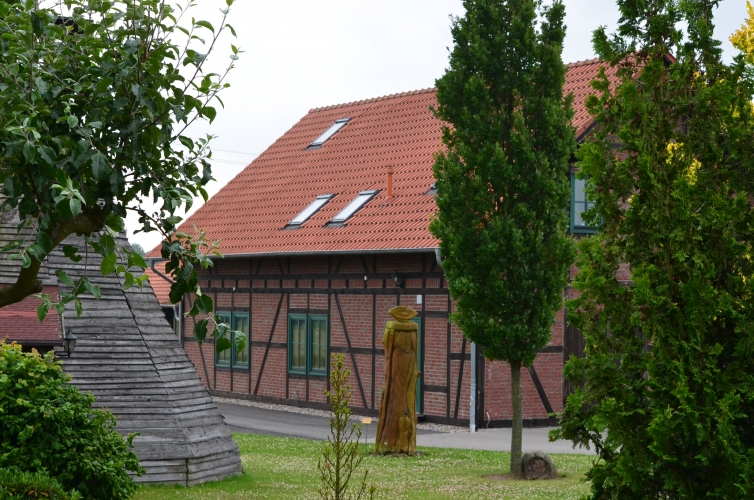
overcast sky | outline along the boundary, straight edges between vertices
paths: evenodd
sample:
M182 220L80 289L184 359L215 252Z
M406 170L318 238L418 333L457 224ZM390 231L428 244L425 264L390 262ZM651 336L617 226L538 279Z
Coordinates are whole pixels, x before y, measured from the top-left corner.
M293 125L312 108L431 87L447 66L448 48L452 46L449 15L463 15L462 0L278 0L272 1L238 0L231 9L229 20L239 36L235 41L228 37L212 57L223 65L228 59L230 42L245 51L230 76L231 87L221 95L225 105L212 125L196 127L190 135L213 134L213 174L216 180L208 189L210 195L216 192ZM590 35L599 25L615 28L618 18L617 8L611 0L565 0L567 30L563 58L565 63L594 58ZM735 52L726 38L744 22L746 0L723 0L715 18L717 38L723 40L726 59L730 60ZM197 19L217 21L225 0L200 0L191 15ZM149 250L160 242L157 232L133 235L136 220L128 220L129 239Z

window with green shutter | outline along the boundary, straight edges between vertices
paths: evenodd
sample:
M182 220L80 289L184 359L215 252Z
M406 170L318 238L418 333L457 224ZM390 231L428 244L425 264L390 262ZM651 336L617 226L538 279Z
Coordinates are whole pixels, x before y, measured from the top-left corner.
M231 350L226 350L219 353L215 352L215 362L216 366L221 367L230 367L231 363ZM215 313L216 320L220 323L225 323L232 327L231 324L231 312L219 312L219 311Z
M575 174L571 174L571 206L570 229L571 233L593 233L597 232L597 228L587 225L583 219L582 214L593 207L594 203L587 198L585 187L586 183L586 179L578 179Z
M249 369L250 351L250 319L248 313L233 313L233 323L232 327L234 332L239 331L246 335L246 344L243 350L236 351L234 348L232 354L234 367L245 369ZM235 333L233 333L232 343L235 347Z
M225 323L229 325L232 331L229 333L231 344L235 347L235 331L239 331L245 334L247 341L244 350L237 351L233 348L224 351L220 353L215 352L215 361L217 367L232 367L242 369L248 369L250 361L250 321L249 314L244 312L235 312L219 311L214 313L218 322Z
M288 373L305 375L326 376L328 371L328 316L322 315L290 314L288 320Z
M306 349L307 345L306 338L306 315L292 314L289 317L289 333L288 337L289 365L289 371L293 373L306 374L307 362Z
M310 360L310 373L318 375L327 375L328 349L327 317L322 315L312 315L309 317L310 341L310 345L309 349L311 353Z

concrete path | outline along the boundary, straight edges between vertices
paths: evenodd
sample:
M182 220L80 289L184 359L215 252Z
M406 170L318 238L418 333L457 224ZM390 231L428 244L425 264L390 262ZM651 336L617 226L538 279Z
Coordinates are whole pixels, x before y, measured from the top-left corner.
M226 422L234 432L272 435L284 437L297 437L316 440L326 440L330 432L329 419L325 417L216 402L218 407ZM511 429L493 429L481 430L473 434L467 432L449 433L442 433L418 429L417 446L497 451L510 451ZM539 450L548 453L561 453L594 454L593 450L573 449L570 442L562 441L550 443L547 438L550 429L546 428L523 429L523 451L532 451ZM364 427L364 433L368 443L373 443L376 431L376 418L372 424Z

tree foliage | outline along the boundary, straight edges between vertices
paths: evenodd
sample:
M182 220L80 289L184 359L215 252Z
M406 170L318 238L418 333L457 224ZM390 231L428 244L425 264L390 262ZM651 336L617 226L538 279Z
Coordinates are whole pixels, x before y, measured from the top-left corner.
M0 499L5 500L29 500L33 499L56 500L81 500L82 496L75 491L68 492L55 480L51 478L44 472L38 472L32 473L19 471L18 469L12 468L8 469L0 469Z
M743 25L730 38L730 40L739 51L744 54L746 61L750 64L754 64L754 8L748 0L746 4L748 15L748 17Z
M137 488L127 472L143 473L136 456L129 448L134 436L125 439L115 431L115 419L108 411L91 408L95 399L91 394L81 392L69 383L70 377L63 373L60 362L55 361L54 353L50 352L43 357L36 353L22 353L20 346L0 341L0 468L15 468L24 472L48 474L68 491L76 489L85 499L120 500L129 498Z
M553 317L562 303L562 293L575 255L573 242L567 237L569 193L568 166L575 145L570 101L562 96L566 69L560 57L564 35L564 7L558 0L547 8L534 0L465 0L466 16L453 20L452 33L455 44L450 57L450 67L438 82L436 115L448 124L442 129L446 151L436 154L434 172L437 179L437 214L429 228L441 242L443 265L458 311L451 316L467 338L481 346L486 358L509 361L512 369L514 394L520 385L516 378L521 366L531 366L537 353L548 344ZM514 449L511 473L520 474L521 395L514 397Z
M211 266L210 256L217 248L200 233L195 237L176 232L181 210L190 208L196 196L208 197L204 187L211 180L209 136L194 141L188 134L187 127L200 120L212 122L218 113L214 105L239 52L233 45L230 65L221 74L206 71L206 61L223 31L234 29L225 22L232 0L223 3L222 19L217 29L207 21L188 18L192 0L181 5L162 0L68 0L46 4L31 0L0 2L0 200L3 208L17 210L20 218L19 236L0 241L0 249L22 264L16 283L0 289L0 308L43 290L37 275L44 258L70 234L84 235L93 249L102 255L101 275L120 274L126 287L144 284L137 268L147 266L140 254L117 246L115 238L124 228L124 219L129 210L138 214L141 231L160 231L164 239L162 255L175 282L170 295L175 302L186 293L197 290L197 268ZM60 314L67 303L74 302L80 314L80 293L100 294L86 275L75 282L59 269L57 278L73 290L63 292L58 303L41 294L40 318L53 306ZM75 246L65 246L62 251L75 263L82 259ZM150 199L161 204L150 214L141 202ZM200 308L212 310L210 302Z
M588 179L587 193L596 206L585 218L593 224L601 220L599 235L581 242L578 275L573 285L582 295L569 303L570 321L584 332L587 357L569 360L565 375L579 388L568 399L558 435L582 444L592 443L600 457L589 474L594 499L750 498L754 492L754 281L754 140L752 69L741 54L732 65L722 64L720 43L712 38L715 0L658 1L651 3L618 0L622 22L611 37L602 29L594 33L594 47L605 62L619 67L617 85L611 86L603 72L593 84L599 94L588 99L588 107L601 126L593 141L579 149L580 173ZM615 274L621 262L630 264L632 284L618 283Z

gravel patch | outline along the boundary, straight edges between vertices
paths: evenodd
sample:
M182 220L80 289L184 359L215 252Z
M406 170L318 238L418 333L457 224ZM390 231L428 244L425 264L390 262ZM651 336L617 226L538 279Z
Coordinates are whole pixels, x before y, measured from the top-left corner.
M214 401L220 403L254 407L276 411L284 411L294 413L319 416L326 417L330 417L330 412L317 409L277 404L248 400L218 397L213 397ZM462 427L431 423L420 423L416 426L419 429L443 433L452 433L469 432L468 427ZM363 416L358 414L358 409L352 409L353 413L350 420L360 422ZM377 418L374 418L375 423Z

